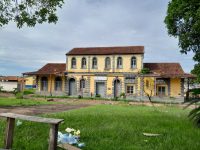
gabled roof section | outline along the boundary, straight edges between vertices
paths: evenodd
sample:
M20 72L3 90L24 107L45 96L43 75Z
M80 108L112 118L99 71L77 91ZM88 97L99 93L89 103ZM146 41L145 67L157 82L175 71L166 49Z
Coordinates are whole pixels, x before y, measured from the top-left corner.
M12 81L16 82L23 81L23 78L22 77L14 76L1 76L0 79L0 81Z
M64 63L49 63L47 64L37 71L33 72L27 72L22 74L27 75L43 75L48 74L46 75L51 74L56 74L63 73L66 69L66 64Z
M108 55L119 54L123 55L128 54L144 54L144 46L126 46L122 47L95 47L79 48L74 48L65 55Z
M178 63L144 63L144 68L149 68L151 73L158 74L163 77L184 77L186 75L183 70L180 64Z

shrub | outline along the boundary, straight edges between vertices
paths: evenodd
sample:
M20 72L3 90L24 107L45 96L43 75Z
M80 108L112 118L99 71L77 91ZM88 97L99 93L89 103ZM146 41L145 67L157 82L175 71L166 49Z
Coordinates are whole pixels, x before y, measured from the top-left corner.
M18 92L16 95L16 99L23 99L23 93L22 92Z
M14 94L16 95L19 91L18 88L14 88L13 93Z
M3 88L3 86L0 86L0 92L2 92Z
M192 89L191 91L194 96L195 94L195 96L200 94L200 89Z
M34 94L35 92L35 90L33 89L27 89L25 90L24 91L24 95Z
M96 96L94 96L100 98L102 96L100 94L96 94Z
M126 95L123 91L120 95L120 97L126 98Z
M81 99L83 97L80 95L78 95L78 99Z
M148 68L144 68L141 70L141 74L149 74L150 73L150 69Z

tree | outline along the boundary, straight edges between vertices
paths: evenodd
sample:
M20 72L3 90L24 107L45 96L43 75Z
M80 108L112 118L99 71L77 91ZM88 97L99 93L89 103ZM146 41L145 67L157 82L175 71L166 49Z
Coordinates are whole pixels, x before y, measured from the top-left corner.
M185 53L186 54L191 51L195 53L193 58L197 63L194 68L192 72L192 73L197 75L200 80L200 74L199 70L200 64L200 1L198 0L171 0L168 5L167 15L164 21L168 30L168 34L177 38L178 38L179 42L178 44L181 49L181 53Z
M200 1L198 0L171 0L168 5L167 15L164 21L168 30L168 35L176 37L174 38L178 38L179 42L178 44L181 49L181 53L187 54L189 52L194 52L194 56L193 58L197 63L194 68L192 72L192 73L196 74L199 78L200 80ZM190 113L189 117L198 125L200 126L200 106L197 108L193 109ZM191 104L199 102L199 100L195 100L191 102L189 103Z
M153 103L152 102L152 98L154 90L154 79L151 77L144 77L143 81L144 79L143 91L148 98L149 102Z
M196 64L195 63L194 69L190 72L193 74L197 75L197 77L195 81L198 83L200 83L200 63Z
M51 23L55 23L58 21L58 17L56 14L57 8L61 8L64 3L64 0L1 0L0 3L0 27L1 27L7 24L11 21L17 22L16 23L18 28L20 28L25 25L26 25L29 27L34 27L37 23L41 24L45 22Z

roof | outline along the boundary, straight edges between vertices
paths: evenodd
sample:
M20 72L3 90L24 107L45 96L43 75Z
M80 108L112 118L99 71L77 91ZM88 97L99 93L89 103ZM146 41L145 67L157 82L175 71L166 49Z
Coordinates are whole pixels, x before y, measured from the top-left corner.
M26 75L37 75L52 74L56 74L63 73L66 69L66 64L64 63L49 63L47 64L37 71L33 72L28 72L22 74Z
M144 46L127 46L123 47L95 47L79 48L74 48L65 55L105 55L122 54L144 54Z
M163 77L192 77L192 75L190 74L186 74L183 70L180 64L178 63L144 63L144 68L149 68L151 73L158 74Z
M0 79L0 81L13 81L18 82L23 80L23 78L22 77L14 76L1 76Z

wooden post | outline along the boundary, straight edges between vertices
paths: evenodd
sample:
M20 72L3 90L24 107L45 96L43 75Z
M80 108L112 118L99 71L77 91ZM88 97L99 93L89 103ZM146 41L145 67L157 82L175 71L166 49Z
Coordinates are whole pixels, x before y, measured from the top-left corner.
M7 126L6 130L5 143L5 147L4 145L5 149L11 149L12 148L13 138L14 129L15 123L15 119L13 118L7 118Z
M52 96L52 75L50 73L50 96Z
M58 124L51 124L51 126L49 134L49 146L48 150L56 150L57 146L57 142L58 130Z

